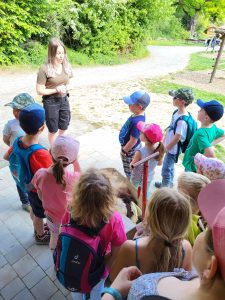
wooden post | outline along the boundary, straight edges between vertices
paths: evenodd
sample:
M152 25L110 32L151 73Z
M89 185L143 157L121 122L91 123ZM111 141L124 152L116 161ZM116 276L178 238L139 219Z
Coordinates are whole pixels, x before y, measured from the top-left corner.
M146 207L147 199L147 195L148 179L148 162L147 160L144 164L144 170L143 179L142 196L142 220L144 219Z
M213 79L215 75L218 64L223 51L224 46L225 42L225 32L222 37L222 41L220 47L216 60L211 77L209 83L212 83Z

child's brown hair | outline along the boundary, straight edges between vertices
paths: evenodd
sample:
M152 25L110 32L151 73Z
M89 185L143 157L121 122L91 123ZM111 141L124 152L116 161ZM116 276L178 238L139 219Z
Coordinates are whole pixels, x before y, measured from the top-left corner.
M167 188L161 188L153 193L145 215L146 226L150 233L150 242L155 243L154 255L155 259L152 272L163 272L172 271L176 267L181 267L183 258L182 251L182 241L184 238L191 220L191 208L189 203L185 196L173 189Z
M108 221L114 210L114 193L109 178L99 170L92 168L90 168L81 176L77 184L74 189L73 196L71 204L71 217L75 220L81 225L87 226L91 228L98 228L101 223Z

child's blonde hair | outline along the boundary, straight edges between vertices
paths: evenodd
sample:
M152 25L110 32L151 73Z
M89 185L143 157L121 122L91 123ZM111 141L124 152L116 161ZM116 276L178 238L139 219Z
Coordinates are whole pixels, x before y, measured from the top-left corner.
M183 172L178 178L178 190L183 193L187 196L190 202L192 209L192 213L198 213L199 211L197 200L198 196L200 192L206 185L210 183L209 179L203 175L197 173L191 172Z
M91 228L98 228L101 223L107 223L114 210L114 196L113 189L110 182L109 178L105 175L99 170L92 168L90 168L81 176L77 184L74 189L72 202L71 203L71 217L78 222L78 224L87 226Z
M155 243L155 260L153 263L153 268L152 272L163 272L172 271L176 267L181 267L183 258L182 249L182 241L184 238L191 220L191 208L189 203L185 196L174 189L168 188L161 188L153 193L147 210L145 219L147 228L150 232L151 242Z

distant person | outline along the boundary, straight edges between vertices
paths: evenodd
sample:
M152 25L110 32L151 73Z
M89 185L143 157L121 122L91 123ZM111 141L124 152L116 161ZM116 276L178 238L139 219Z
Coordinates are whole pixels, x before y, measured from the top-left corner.
M11 147L16 139L17 138L25 135L25 133L21 127L20 128L19 119L19 115L22 109L31 104L35 102L34 100L29 94L25 93L21 93L14 97L12 101L4 105L6 106L10 106L13 110L13 114L15 118L8 121L5 125L3 131L3 140L5 144ZM22 204L22 208L26 211L30 212L30 205L28 196L27 192L22 191L18 184L16 184L20 200Z
M52 166L47 169L39 169L33 176L32 183L37 190L37 192L44 208L48 226L50 230L50 241L49 246L51 250L55 249L57 242L62 218L68 208L71 201L73 188L75 183L79 178L80 174L80 168L77 159L79 148L79 142L75 139L69 136L58 136L52 146L50 152L52 156L53 163ZM67 167L71 164L73 165L73 171L69 171Z
M186 270L191 270L192 267L191 258L192 249L190 243L184 239L191 220L191 208L189 203L185 196L177 191L169 188L162 188L153 193L147 208L145 218L146 228L149 232L149 236L141 237L131 240L126 241L122 246L111 269L110 276L111 281L113 281L122 268L130 266L137 266L143 274L158 272L164 272L173 271L173 269L182 267Z
M136 125L140 121L145 122L145 115L144 111L150 103L150 97L148 93L143 91L137 91L128 96L124 96L123 99L125 103L129 106L129 110L133 113L126 121L122 127L119 134L119 141L121 145L121 156L124 172L129 180L131 176L131 169L130 165L136 151L141 148L140 136L140 132Z
M198 117L197 117L200 122L200 128L196 131L191 139L187 148L182 162L184 167L185 167L185 171L189 171L196 172L196 167L194 161L194 156L198 153L203 154L208 157L215 157L215 155L212 146L225 138L224 130L217 127L214 123L222 118L224 113L224 108L222 104L215 100L207 101L209 102L204 102L200 99L197 99L197 105L201 108L198 112Z
M146 124L140 121L137 125L137 127L141 133L140 136L140 140L146 145L140 149L136 151L133 159L131 163L131 168L136 163L141 160L147 157L156 152L160 152L157 156L153 158L148 161L148 167L147 190L147 199L150 200L150 185L153 180L156 166L162 163L163 156L165 151L164 146L162 142L163 134L161 129L159 125L155 124ZM142 189L143 183L143 177L144 169L143 164L139 165L139 166L132 168L131 181L137 189L140 186Z
M73 77L72 67L68 62L65 46L64 46L63 42L56 38L52 38L49 42L48 49L48 56L47 63L40 67L37 76L37 80L36 89L38 94L42 95L44 108L46 115L46 125L48 129L49 133L48 137L51 145L53 143L58 134L60 135L64 134L67 129L69 125L70 119L70 107L68 98L69 96L68 90L69 78Z
M193 102L194 98L193 94L192 89L186 88L181 88L181 89L169 91L169 95L173 97L173 106L178 107L173 113L171 121L164 138L164 142L166 153L163 162L161 174L162 176L162 182L156 182L155 185L157 188L164 187L173 187L174 173L175 164L178 160L178 158L181 152L183 145L185 146L189 137L188 132L196 125L197 129L197 125L187 110L187 106Z
M24 192L28 190L29 201L32 208L31 215L35 232L35 238L36 244L48 244L50 236L48 230L44 226L43 220L45 216L43 207L36 190L32 188L31 181L37 170L41 168L47 168L53 163L49 151L39 144L39 137L43 131L45 126L45 113L43 108L38 104L34 103L24 108L19 115L19 124L24 131L25 135L16 139L13 145L4 156L5 159L9 161L10 170L16 182Z

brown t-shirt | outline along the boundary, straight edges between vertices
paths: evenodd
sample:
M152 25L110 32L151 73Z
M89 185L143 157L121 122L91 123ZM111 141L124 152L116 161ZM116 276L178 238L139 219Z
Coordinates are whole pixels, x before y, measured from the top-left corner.
M69 78L72 77L72 72L70 76L66 73L65 74L65 70L63 68L61 74L57 74L56 72L55 76L48 75L47 66L48 65L42 65L39 70L37 76L37 84L44 85L45 85L47 89L53 89L60 85L67 85L69 82Z

